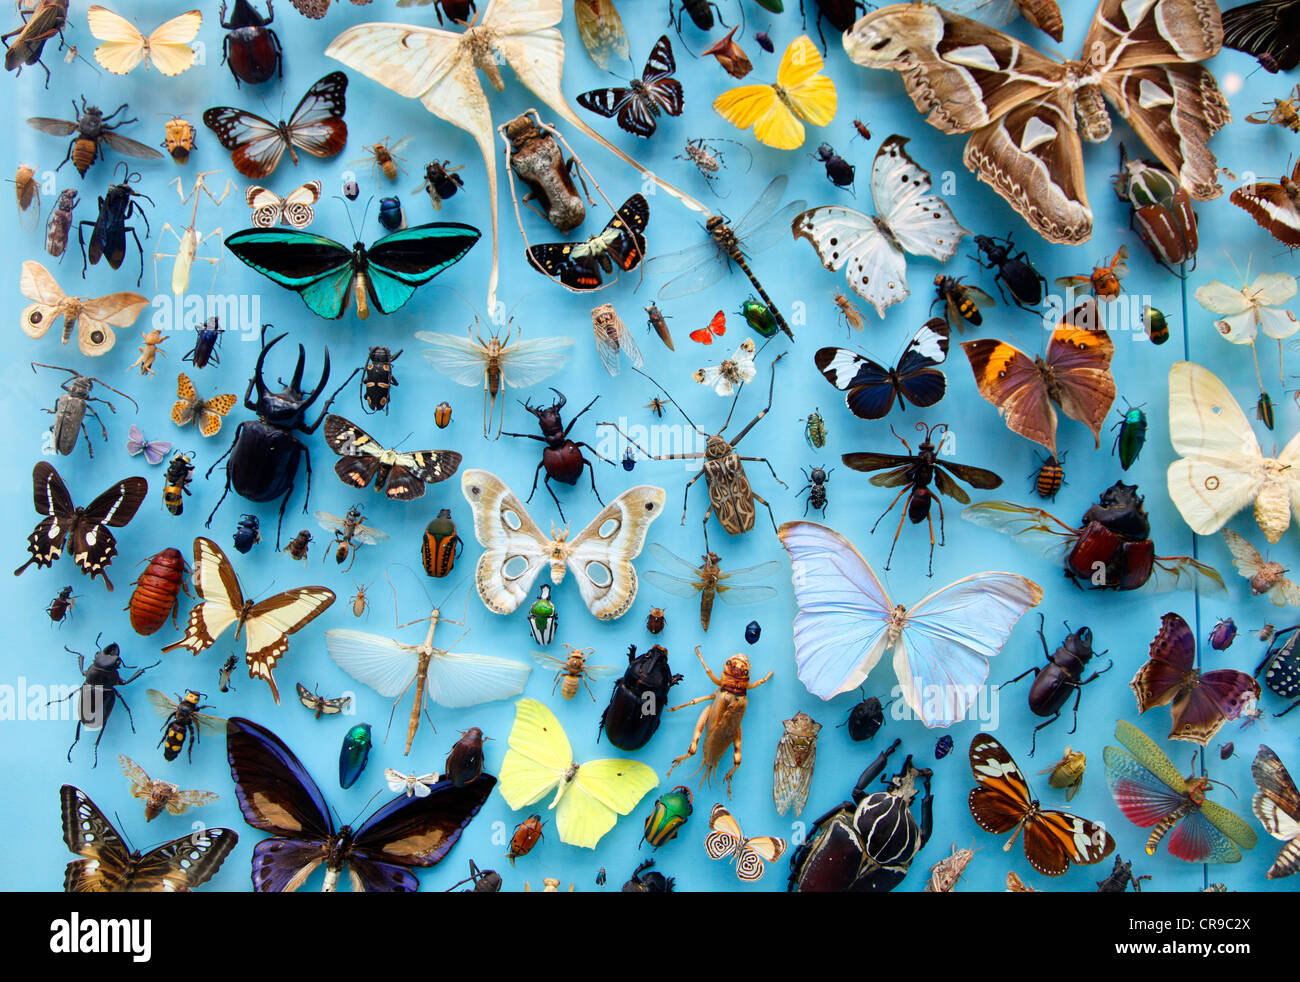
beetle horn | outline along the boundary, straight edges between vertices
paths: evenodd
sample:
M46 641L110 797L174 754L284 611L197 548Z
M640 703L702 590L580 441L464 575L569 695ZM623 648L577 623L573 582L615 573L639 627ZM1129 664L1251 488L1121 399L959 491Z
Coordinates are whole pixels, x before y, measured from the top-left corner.
M323 391L329 381L330 373L330 359L328 346L324 348L323 368L320 380L317 386L303 404L304 406L309 405L315 401ZM301 360L299 366L298 373L295 377L295 381L299 380L301 373Z
M266 357L271 348L287 335L281 334L268 342L264 341L255 366L254 375L254 382L256 386L260 402L268 393L263 378L263 370Z
M305 362L305 348L300 343L296 366L290 384L290 389L295 392L301 392L301 385Z
M551 407L553 411L557 412L563 409L567 402L567 400L563 393L551 386L551 391L555 392L559 401Z

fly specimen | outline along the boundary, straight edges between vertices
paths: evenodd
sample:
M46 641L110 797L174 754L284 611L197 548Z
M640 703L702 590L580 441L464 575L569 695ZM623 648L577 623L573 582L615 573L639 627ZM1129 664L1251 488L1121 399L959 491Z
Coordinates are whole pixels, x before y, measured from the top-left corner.
M753 604L774 599L778 595L774 587L756 583L778 572L783 565L776 560L724 573L719 565L719 555L710 551L702 556L702 562L697 568L658 543L652 543L648 550L666 570L648 570L643 574L647 581L666 592L689 599L699 598L701 627L705 632L709 629L714 602L719 598L730 606Z

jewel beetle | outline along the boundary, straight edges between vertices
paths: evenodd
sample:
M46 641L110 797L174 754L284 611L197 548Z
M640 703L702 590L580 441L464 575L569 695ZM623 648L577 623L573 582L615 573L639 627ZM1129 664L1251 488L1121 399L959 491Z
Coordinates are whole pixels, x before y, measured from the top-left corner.
M654 848L658 848L676 837L680 828L689 818L693 811L693 795L687 786L677 786L657 799L651 813L645 820L643 841L648 843Z
M370 724L360 723L351 727L346 733L340 750L339 763L339 776L340 786L345 789L350 788L359 778L366 766L372 745Z
M1118 452L1122 469L1127 470L1136 462L1145 442L1148 425L1147 417L1141 406L1135 407L1130 405L1112 429L1119 429L1112 452Z

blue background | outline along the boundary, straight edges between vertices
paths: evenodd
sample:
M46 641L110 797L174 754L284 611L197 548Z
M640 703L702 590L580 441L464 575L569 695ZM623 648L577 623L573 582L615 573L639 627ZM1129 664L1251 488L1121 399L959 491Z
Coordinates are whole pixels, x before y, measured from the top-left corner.
M169 421L175 373L185 367L203 395L244 391L258 345L228 334L219 366L198 372L180 362L194 335L171 326L156 378L127 373L149 310L105 358L89 360L51 334L34 343L18 330L20 261L42 261L70 294L93 296L134 287L135 256L116 273L101 264L80 280L76 241L61 264L43 253L44 220L57 193L45 186L40 232L12 231L1 246L9 280L0 350L12 368L3 398L9 552L16 567L34 516L27 473L41 452L58 378L26 368L32 358L90 371L140 400L138 417L116 396L107 442L54 461L80 504L128 473L148 476L149 498L119 539L112 596L74 571L70 558L6 583L8 616L0 683L50 686L76 683L75 660L62 645L91 654L98 633L121 644L128 664L163 663L126 690L137 728L113 715L94 771L87 739L65 760L73 719L4 720L0 813L13 861L0 864L0 888L58 889L68 854L59 835L58 785L82 786L139 848L188 832L192 820L238 829L242 841L207 889L249 890L249 852L260 836L238 814L220 737L205 738L190 763L164 763L145 689L206 691L218 714L246 716L271 726L298 753L344 821L370 813L387 765L416 774L437 769L459 730L478 724L488 735L488 770L498 771L514 713L509 702L433 712L438 732L423 724L409 759L401 755L404 699L387 743L382 740L390 703L344 674L325 654L323 631L350 626L419 643L422 624L394 632L394 597L383 576L390 568L401 622L425 616L432 600L458 620L469 596L467 650L532 660L523 614L495 617L471 593L478 550L457 476L410 505L348 490L329 473L335 459L319 434L308 440L316 467L310 506L342 515L355 501L392 542L362 551L350 574L321 559L328 535L304 514L301 479L286 516L285 539L304 526L316 535L306 567L274 551L275 504L255 507L231 495L208 531L201 524L221 493L221 471L202 479L248 413L238 406L214 440ZM1174 338L1158 348L1136 333L1117 333L1113 369L1121 397L1147 408L1147 449L1125 477L1144 490L1159 553L1189 553L1194 539L1167 498L1167 369L1185 355L1214 369L1248 408L1258 393L1248 350L1226 347L1190 293L1213 277L1238 286L1241 271L1293 270L1295 261L1225 196L1200 205L1200 265L1184 284L1151 262L1109 187L1122 138L1135 156L1143 148L1119 117L1111 142L1085 148L1094 240L1080 248L1048 247L961 165L962 139L943 137L917 116L895 75L852 66L827 27L840 110L795 153L765 149L718 118L709 103L735 82L672 35L687 111L642 142L591 116L594 128L679 186L737 219L775 173L790 174L790 196L870 210L869 166L881 139L901 132L969 230L1014 237L1049 278L1088 271L1126 242L1132 254L1125 290L1166 311ZM351 71L348 147L335 159L284 163L263 183L282 194L316 176L327 188L311 230L346 242L379 237L372 196L400 193L409 221L462 220L486 230L472 253L394 315L327 322L226 254L216 292L257 296L262 319L289 333L267 366L270 379L290 371L294 344L307 346L309 382L329 345L335 388L377 342L404 348L391 416L364 416L353 379L333 406L389 445L454 448L525 494L539 457L533 441L482 441L478 391L457 387L422 360L416 329L463 333L482 303L491 254L482 159L467 135ZM955 753L934 763L935 731L892 718L872 743L854 744L840 727L855 699L846 695L824 705L797 681L790 642L794 603L785 572L772 579L780 598L765 607L716 607L710 632L700 633L695 607L644 583L632 611L616 623L596 622L584 609L571 578L555 590L562 641L595 648L594 663L621 666L628 643L647 648L646 611L663 605L673 669L686 675L673 704L711 691L692 650L698 643L715 672L731 652L748 650L756 677L775 669L775 679L752 695L732 808L747 833L797 837L851 788L860 770L894 737L923 763L934 767L935 833L901 889L921 890L927 868L956 846L979 848L960 889L1001 890L1008 868L1043 890L1091 890L1111 861L1048 881L974 825L965 802L971 779L964 753L980 722L954 725ZM926 579L926 530L907 526L885 583L895 601L910 605L940 586L981 569L1017 570L1043 584L1048 646L1063 639L1062 620L1090 625L1116 667L1086 690L1075 735L1064 719L1040 733L1038 756L1029 760L1028 679L1002 693L995 731L1029 774L1054 762L1067 742L1088 755L1088 775L1070 810L1105 823L1150 890L1193 890L1218 880L1235 889L1287 889L1294 882L1263 879L1280 845L1265 835L1239 865L1205 868L1142 852L1147 833L1124 820L1105 788L1101 755L1118 717L1138 722L1185 769L1195 746L1168 743L1165 709L1139 720L1128 686L1166 609L1181 612L1203 640L1218 616L1234 616L1243 634L1228 653L1207 652L1206 665L1253 670L1262 648L1246 631L1289 617L1248 592L1217 536L1199 542L1200 556L1222 570L1231 594L1201 602L1190 591L1153 597L1077 591L1055 566L1001 536L966 525L947 501L947 539ZM155 204L145 254L176 251L159 227L189 222L167 181L215 168L214 189L236 177L236 189L219 209L201 200L197 226L231 233L247 224L242 180L199 117L209 105L237 105L277 119L321 76L341 66L320 54L341 29L370 19L435 24L432 7L399 10L384 0L362 9L341 2L319 23L278 2L274 26L285 48L284 80L239 90L221 60L216 4L204 5L205 63L172 80L141 69L119 78L46 50L55 79L47 91L39 68L4 81L12 92L7 169L27 161L43 176L61 159L66 143L22 125L28 115L67 116L69 99L83 93L109 111L125 100L140 121L121 132L152 145L176 112L198 125L198 149L188 164L129 160ZM880 571L898 514L869 529L892 495L837 462L846 450L900 451L888 423L914 443L915 409L872 424L853 418L811 363L816 347L846 342L831 296L847 284L822 268L808 246L785 240L752 264L795 329L797 342L779 367L773 412L744 440L745 453L769 456L788 489L755 464L749 477L782 522L803 516L801 468L833 464L825 522L845 534ZM597 297L572 296L527 268L504 185L501 189L502 300L526 337L569 336L576 340L568 366L552 379L575 410L601 395L573 435L619 453L594 430L596 418L650 424L651 385L628 371L611 380L591 343L589 309L612 301L636 333L649 369L702 425L717 427L729 404L689 379L749 334L737 315L722 342L706 350L686 338L719 308L734 312L750 291L739 271L712 290L664 305L677 345L671 353L640 326L659 281L629 276ZM189 556L194 535L211 534L229 553L251 597L311 582L331 586L340 602L296 636L278 669L283 705L238 667L232 693L216 692L216 669L234 648L228 635L199 657L157 651L180 634L169 626L146 640L133 634L123 611L138 563L168 545ZM467 858L502 872L509 891L551 875L586 891L604 866L613 891L648 854L637 842L655 797L683 779L696 788L695 815L676 840L652 855L682 890L783 889L789 865L782 859L758 885L739 887L731 868L703 857L707 815L722 788L699 788L686 763L590 851L564 845L548 820L546 840L511 870L504 842L527 811L512 813L495 792L445 864L420 875L425 889L442 889L465 875ZM979 394L954 338L947 399L919 418L953 427L955 460L996 469L1006 482L994 496L1029 504L1038 448L1011 434ZM1295 150L1295 134L1243 120L1292 83L1257 71L1251 57L1227 49L1210 63L1232 103L1234 120L1211 144L1229 170L1275 179ZM967 240L949 265L908 257L912 296L881 319L860 299L868 329L848 342L890 361L926 318L936 272L961 275L997 294ZM1295 718L1272 720L1280 702L1265 691L1266 727L1227 725L1204 754L1212 776L1232 786L1213 795L1249 818L1250 762L1261 739L1295 769ZM687 522L678 524L682 487L694 471L679 462L640 461L632 474L597 463L604 500L640 482L666 487L667 507L648 537L689 559L702 552L703 481L692 488ZM769 774L782 721L803 709L824 725L810 798L801 820L775 815ZM1094 453L1084 426L1063 418L1058 432L1070 481L1049 510L1072 523L1121 472L1106 440ZM219 803L146 826L114 758L130 754L154 776L221 793ZM129 424L197 453L198 480L179 520L161 507L163 470L123 451ZM555 709L581 761L610 753L595 737L609 682L563 703L539 667L525 691ZM779 53L800 31L796 6L777 17L747 2L741 41L756 67L745 83L774 80ZM419 570L419 533L440 507L451 507L467 548L450 579L430 583ZM755 531L730 539L711 521L711 540L726 570L786 557L761 510ZM650 255L699 242L698 218L663 194L651 197ZM730 143L718 200L687 161L673 159L692 137L736 138L752 150L753 165ZM342 733L357 720L373 723L377 742L364 778L346 792L333 780ZM642 177L568 127L564 132L614 202L641 188ZM1023 619L989 673L995 684L1041 662L1036 609ZM464 164L465 189L436 214L415 187L427 159ZM671 714L639 757L662 773L688 743L698 709ZM1258 430L1267 453L1295 432L1298 410L1278 382L1277 348L1261 344L1260 359L1278 413L1275 433ZM621 2L637 70L665 24L664 2ZM615 82L585 55L566 2L566 96ZM1032 353L1042 349L1036 317L999 305L976 336L1002 336ZM395 187L354 162L365 143L412 134ZM75 219L90 219L120 157L111 153L81 181L68 164L54 181L83 195ZM857 198L833 187L808 153L824 138L858 167ZM292 698L297 680L330 696L351 692L357 715L317 721ZM1062 47L1017 21L1010 30L1060 58L1077 52L1091 13L1072 4ZM538 103L507 71L507 91L490 95L496 124ZM245 557L229 549L240 512L259 514L266 540ZM582 484L558 490L575 535L598 507ZM69 582L81 598L70 623L54 628L41 610ZM148 31L182 5L134 2L117 7ZM536 431L514 396L547 397L541 388L507 394L506 430ZM807 447L801 420L819 406L830 434L824 451ZM89 58L95 43L76 4L67 35ZM758 384L741 394L732 432L763 407ZM366 583L374 609L358 623L345 600ZM540 490L528 508L543 529L559 516ZM433 406L447 398L456 409L448 430L432 427ZM334 198L350 171L363 187L354 206ZM895 681L882 665L866 690L886 699ZM525 212L531 242L557 238L547 224ZM1032 777L1045 806L1062 806L1063 794ZM760 359L759 380L766 390L769 357L789 344L779 337ZM710 40L684 20L685 42L698 53ZM742 628L755 617L764 625L758 645L745 645ZM778 55L763 54L751 36L769 27ZM1229 526L1264 544L1245 512ZM852 139L854 116L870 123L872 142ZM1269 553L1294 562L1294 532ZM191 288L205 290L212 274L196 263ZM581 234L593 234L608 217L594 208ZM1216 749L1235 739L1239 756L1221 764ZM462 629L446 625L434 640L448 645ZM723 16L735 24L738 0L726 0ZM158 294L148 267L141 293ZM171 260L159 261L165 295Z

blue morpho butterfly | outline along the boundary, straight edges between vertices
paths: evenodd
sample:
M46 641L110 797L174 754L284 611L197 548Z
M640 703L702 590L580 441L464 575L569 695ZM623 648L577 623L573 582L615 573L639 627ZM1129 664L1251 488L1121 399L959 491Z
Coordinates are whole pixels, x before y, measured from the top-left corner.
M830 347L819 349L815 355L815 363L829 383L845 393L846 404L853 414L864 419L882 419L890 412L897 396L901 409L906 401L922 409L940 402L946 391L946 377L937 367L947 359L950 329L943 318L934 318L922 326L905 349L896 367L891 370L866 357L844 348Z
M253 847L252 880L256 892L296 891L319 864L325 864L324 891L334 891L344 866L348 866L354 892L415 892L420 883L409 868L434 866L446 856L492 792L497 780L487 773L458 788L446 780L432 784L427 796L408 797L403 793L379 808L355 829L345 825L337 829L321 791L293 752L270 729L237 716L227 722L227 755L241 813L252 827L273 834Z
M402 307L418 288L461 259L480 238L480 230L467 224L435 222L404 229L380 238L368 249L359 241L350 249L324 236L291 229L245 229L226 238L225 244L238 259L278 284L297 293L314 313L328 319L340 318L348 306L350 296L355 296L358 318L366 319L371 305L384 315Z

